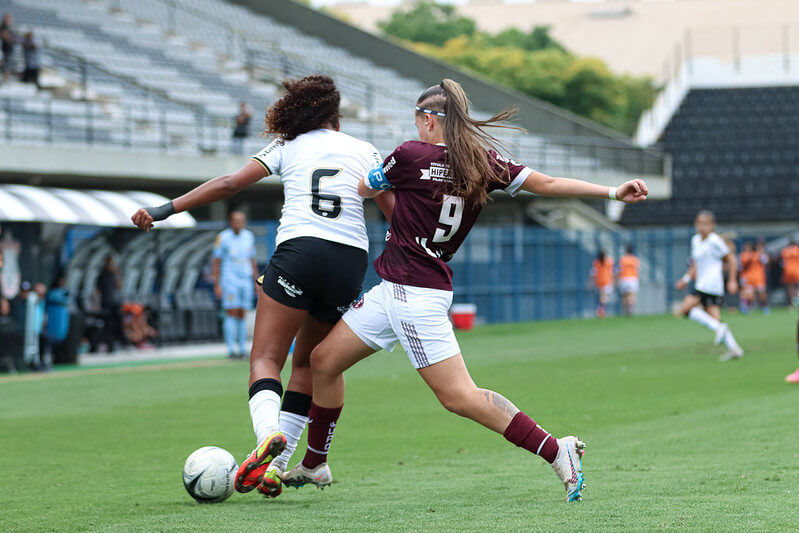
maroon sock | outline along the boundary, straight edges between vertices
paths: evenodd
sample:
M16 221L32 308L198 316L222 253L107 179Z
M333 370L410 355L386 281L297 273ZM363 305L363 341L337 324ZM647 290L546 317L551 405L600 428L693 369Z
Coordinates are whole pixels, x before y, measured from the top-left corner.
M508 441L533 453L539 455L551 464L555 459L559 449L556 438L553 437L539 426L530 418L522 412L518 412L514 417L506 429L503 435Z
M325 408L312 403L308 415L309 419L308 430L308 443L306 453L302 463L306 468L314 468L327 461L327 455L332 439L336 424L342 410L343 406L335 408Z

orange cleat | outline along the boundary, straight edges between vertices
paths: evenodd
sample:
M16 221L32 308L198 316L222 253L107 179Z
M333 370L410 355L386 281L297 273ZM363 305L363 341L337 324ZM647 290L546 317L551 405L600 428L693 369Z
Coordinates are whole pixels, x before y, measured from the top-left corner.
M237 492L245 493L250 491L259 486L271 461L281 453L285 449L287 441L283 433L276 432L263 441L242 463L237 472L235 480L235 488Z

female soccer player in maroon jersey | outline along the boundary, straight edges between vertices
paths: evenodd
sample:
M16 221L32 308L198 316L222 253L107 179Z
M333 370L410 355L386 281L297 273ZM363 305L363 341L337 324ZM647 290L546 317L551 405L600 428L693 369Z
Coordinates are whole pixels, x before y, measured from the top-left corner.
M452 301L452 271L446 264L468 235L490 193L501 188L513 196L523 189L539 195L567 197L612 198L631 203L646 199L648 192L644 181L635 180L610 188L572 179L550 177L500 155L492 148L498 141L483 130L487 126L499 126L514 113L506 110L483 122L469 116L467 96L459 84L449 79L428 89L417 100L415 120L420 140L403 143L384 161L383 167L372 170L359 184L359 194L371 198L393 187L394 205L385 251L375 262L376 272L384 279L351 308L312 353L313 401L309 416L308 450L302 462L284 476L284 483L294 487L309 483L322 487L333 481L326 459L344 397L343 371L380 349L392 350L399 341L413 364L445 408L504 435L511 442L545 458L552 465L566 488L568 501L580 500L583 483L581 464L583 444L576 436L555 439L501 394L477 387L470 377L447 314Z

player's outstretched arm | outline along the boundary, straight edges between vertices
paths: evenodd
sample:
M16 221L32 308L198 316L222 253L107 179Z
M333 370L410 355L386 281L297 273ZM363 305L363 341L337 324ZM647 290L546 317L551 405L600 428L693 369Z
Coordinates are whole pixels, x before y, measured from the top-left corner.
M556 177L552 177L540 172L533 171L526 179L521 188L532 193L543 196L582 198L613 199L629 203L633 203L646 200L648 193L648 189L645 182L639 179L629 181L618 187L607 187L576 179Z
M270 174L264 166L254 161L250 161L234 173L213 178L170 202L161 206L140 208L131 218L132 222L139 228L147 231L153 227L154 222L166 219L173 214L189 210L228 198Z

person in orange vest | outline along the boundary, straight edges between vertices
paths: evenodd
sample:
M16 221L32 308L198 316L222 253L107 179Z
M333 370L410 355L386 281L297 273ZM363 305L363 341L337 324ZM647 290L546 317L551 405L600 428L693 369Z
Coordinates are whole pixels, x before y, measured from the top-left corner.
M592 273L592 277L596 288L598 292L598 306L596 310L596 317L603 318L606 314L606 309L609 298L613 290L613 276L614 262L612 258L606 256L605 252L600 250L596 258L593 262Z
M634 254L634 249L632 245L628 245L625 254L619 260L618 284L622 299L623 314L626 316L632 316L639 288L640 266L640 261Z
M769 257L765 252L765 248L762 242L759 242L756 247L750 241L744 244L744 251L740 254L739 259L741 266L740 284L742 289L740 306L742 312L747 313L755 304L756 295L758 299L764 314L769 314L766 287L766 265L769 261Z
M799 307L799 246L793 238L787 247L782 250L781 255L781 263L783 275L783 282L787 288L789 301L792 307Z

